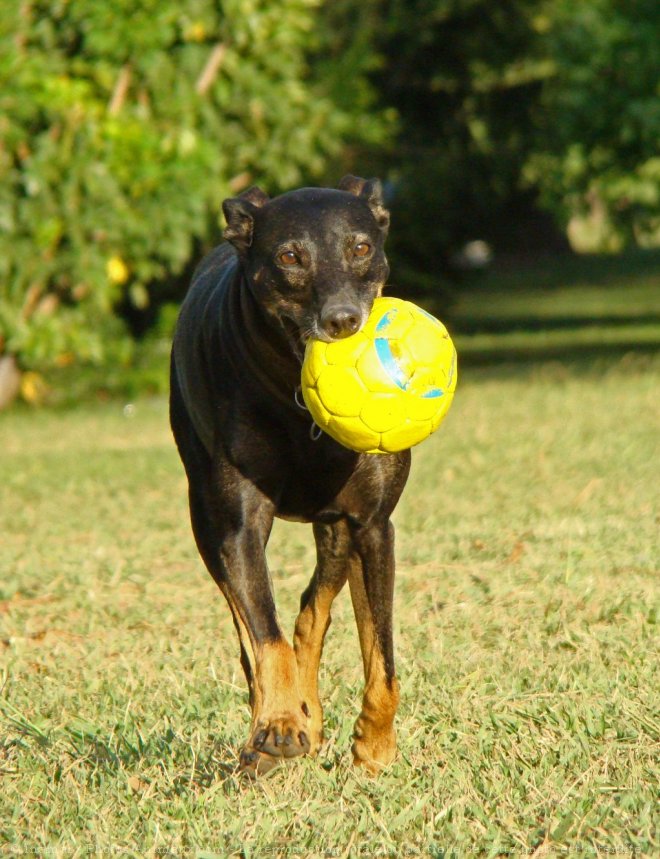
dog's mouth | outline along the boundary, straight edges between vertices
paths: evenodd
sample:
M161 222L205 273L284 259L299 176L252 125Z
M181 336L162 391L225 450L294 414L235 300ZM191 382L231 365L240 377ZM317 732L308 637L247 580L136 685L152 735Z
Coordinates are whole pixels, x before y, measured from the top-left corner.
M317 316L304 318L299 321L288 315L283 314L280 318L280 322L283 327L292 350L302 363L307 342L312 339L330 343L342 340L349 336L345 331L335 335L324 327ZM369 314L364 309L360 309L356 327L349 333L353 334L359 332L365 324Z
M307 333L308 329L302 328L295 320L288 316L281 316L280 321L292 351L301 364L303 363L306 343L311 335Z

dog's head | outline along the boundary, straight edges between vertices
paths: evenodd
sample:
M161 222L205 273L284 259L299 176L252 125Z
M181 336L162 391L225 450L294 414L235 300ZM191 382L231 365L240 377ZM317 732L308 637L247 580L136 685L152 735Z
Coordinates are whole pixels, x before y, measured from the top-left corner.
M381 183L346 175L335 189L303 188L271 199L256 187L222 203L227 225L224 236L237 249L250 287L263 310L281 323L290 334L294 333L303 340L313 337L328 341L344 338L358 331L367 319L373 303L385 284L389 270L383 247L389 224L389 215L383 204Z

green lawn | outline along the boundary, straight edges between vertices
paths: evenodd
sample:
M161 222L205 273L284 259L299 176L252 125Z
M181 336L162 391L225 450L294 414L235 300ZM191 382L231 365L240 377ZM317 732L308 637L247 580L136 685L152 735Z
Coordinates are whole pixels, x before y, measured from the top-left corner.
M660 254L656 252L637 252L626 257L550 257L510 269L500 266L487 273L470 288L461 291L449 317L464 363L481 364L494 362L560 359L592 365L602 358L606 363L631 351L660 352Z
M185 480L169 434L165 399L118 400L53 410L15 409L0 418L0 852L42 855L200 856L490 856L659 855L660 701L658 665L660 582L660 355L638 346L615 349L607 338L575 352L552 351L542 338L578 330L555 322L587 299L591 284L575 284L549 315L553 324L516 329L518 302L552 301L514 291L467 295L458 315L483 306L481 328L456 336L464 363L452 412L439 432L415 451L412 476L397 513L396 641L402 700L398 721L400 756L377 781L352 768L349 745L362 691L361 662L348 594L338 597L321 675L328 743L318 760L299 759L253 784L238 778L233 769L250 717L229 614L196 553L188 522ZM305 526L278 523L269 551L281 613L291 630L298 599L314 567L311 534ZM619 291L608 290L602 317L626 315ZM636 280L642 302L657 301L657 282ZM470 337L496 337L489 351L470 343ZM639 334L640 312L627 321Z
M299 760L252 785L233 774L235 755L249 724L246 694L228 614L196 555L189 529L183 475L170 439L164 400L138 401L132 410L120 402L60 411L16 411L0 417L0 563L4 572L0 593L0 773L0 843L4 848L67 856L98 850L131 857L170 851L175 855L403 855L499 855L516 850L545 855L621 853L657 854L659 747L657 644L660 483L657 478L660 360L632 356L589 374L552 363L504 371L465 370L448 422L415 453L413 475L397 513L398 555L396 634L402 701L398 723L401 756L379 780L371 780L350 766L350 736L362 689L360 661L348 595L340 595L322 673L329 743L319 760ZM313 563L309 529L284 523L274 534L270 555L279 601L289 626Z

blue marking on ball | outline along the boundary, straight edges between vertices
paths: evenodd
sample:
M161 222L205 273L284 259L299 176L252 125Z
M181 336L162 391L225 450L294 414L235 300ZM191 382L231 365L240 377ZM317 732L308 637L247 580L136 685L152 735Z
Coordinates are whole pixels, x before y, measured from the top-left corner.
M409 379L407 375L403 370L393 354L391 350L389 339L380 337L375 339L375 346L378 357L389 378L401 389L406 390Z
M389 339L382 336L375 338L375 346L378 357L386 373L399 388L407 391L410 379L392 352ZM384 314L377 324L375 330L377 334L384 334L398 313L397 309L391 309ZM444 391L436 387L431 387L421 395L423 399L437 398L444 395ZM424 311L423 311L431 320L436 321L432 316ZM453 374L453 362L450 374L450 381Z

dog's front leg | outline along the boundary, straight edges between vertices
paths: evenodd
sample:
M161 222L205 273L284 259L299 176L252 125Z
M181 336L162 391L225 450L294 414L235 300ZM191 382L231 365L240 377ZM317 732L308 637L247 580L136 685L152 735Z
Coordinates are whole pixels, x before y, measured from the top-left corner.
M323 713L318 691L318 673L325 635L331 621L330 613L332 602L347 580L352 542L348 524L344 520L333 524L315 523L314 529L317 551L317 563L311 582L301 597L300 610L295 626L294 645L298 668L300 687L310 710L311 748L312 753L317 752L323 739Z
M241 661L249 684L252 719L249 737L240 754L241 769L250 773L265 773L280 760L310 752L309 709L299 688L297 664L293 649L282 634L277 615L265 554L265 548L273 521L272 504L228 462L217 463L216 479L190 483L191 518L198 546L206 564L229 604L241 644Z
M396 739L393 724L399 701L399 686L395 674L393 649L392 620L394 577L394 529L390 522L386 520L354 529L353 536L358 562L349 565L349 581L351 596L357 623L365 673L365 686L361 712L355 724L353 752L355 763L365 767L374 774L393 761L396 754Z

